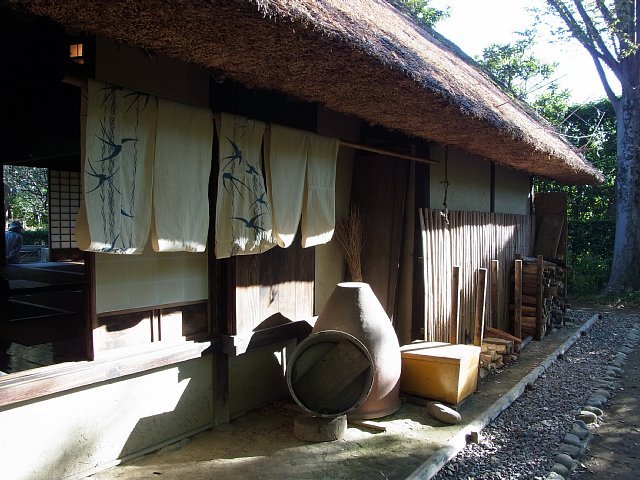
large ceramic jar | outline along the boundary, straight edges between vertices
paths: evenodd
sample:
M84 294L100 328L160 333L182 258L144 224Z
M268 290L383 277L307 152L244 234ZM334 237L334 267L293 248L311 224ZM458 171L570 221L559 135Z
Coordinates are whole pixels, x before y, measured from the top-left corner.
M374 371L373 384L367 399L357 408L348 413L349 418L360 419L369 419L382 417L396 412L401 404L399 396L401 365L400 347L396 333L384 309L368 284L357 282L345 282L337 285L319 316L313 329L313 333L328 330L336 330L345 332L357 338L367 349L373 361Z

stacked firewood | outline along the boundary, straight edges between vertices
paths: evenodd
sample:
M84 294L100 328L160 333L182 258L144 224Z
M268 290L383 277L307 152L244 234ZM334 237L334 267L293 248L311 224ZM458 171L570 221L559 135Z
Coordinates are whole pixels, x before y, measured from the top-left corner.
M483 377L489 372L502 368L504 365L517 360L517 354L522 347L522 343L520 339L500 330L486 326L485 331L485 336L482 341L480 359L480 376Z
M566 273L565 268L553 262L529 257L522 257L522 285L521 292L522 298L521 337L533 336L536 340L540 340L554 324L561 324L566 306L565 301L565 283Z

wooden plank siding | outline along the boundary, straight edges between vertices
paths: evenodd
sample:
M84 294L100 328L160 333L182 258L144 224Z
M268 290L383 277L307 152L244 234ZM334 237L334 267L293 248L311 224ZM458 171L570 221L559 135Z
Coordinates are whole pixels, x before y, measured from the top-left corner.
M313 316L314 300L315 248L302 249L298 236L292 245L286 249L277 247L259 255L238 256L231 259L232 268L229 270L231 297L229 305L229 335L244 335L257 329L273 327L267 320L279 314L290 320L308 319Z
M101 313L97 317L97 326L93 331L93 349L96 354L114 349L126 347L135 347L144 348L155 342L180 342L210 338L211 333L208 310L207 300L203 300L162 305Z
M362 218L365 237L361 257L363 281L369 284L391 320L396 323L395 315L399 281L399 268L403 235L403 223L405 208L405 199L409 170L408 162L374 155L358 155L355 161L351 197L353 204L357 206Z
M425 292L425 330L424 339L430 341L449 341L452 300L452 279L454 266L460 266L459 279L460 290L459 309L459 342L464 343L473 342L476 291L477 286L476 277L478 269L490 269L492 260L497 260L495 284L498 292L492 292L494 318L491 326L504 330L510 330L508 293L507 289L514 260L517 254L528 255L532 249L533 228L533 216L482 212L447 211L446 218L442 210L421 209L419 214L422 231Z

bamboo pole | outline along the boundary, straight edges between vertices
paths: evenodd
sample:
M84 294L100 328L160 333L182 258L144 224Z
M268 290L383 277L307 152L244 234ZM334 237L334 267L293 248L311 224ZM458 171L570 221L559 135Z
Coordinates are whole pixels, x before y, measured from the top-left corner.
M352 142L347 141L340 139L340 146L369 152L391 157L398 158L425 164L439 164L439 161L410 155L403 154L379 148Z
M459 313L460 291L460 266L453 266L452 271L451 305L451 310L449 334L449 343L454 344L459 344Z
M542 307L543 309L543 269L544 261L542 255L537 255L537 262L538 268L536 282L537 309L536 316L536 340L541 340L543 336L544 331L543 330L546 325L543 325L543 321L547 321L543 316Z
M422 271L424 286L424 300L423 307L424 317L423 330L424 330L423 337L426 340L426 333L428 313L429 286L428 271L429 263L428 254L427 235L423 209L420 209L419 214L419 220L421 232L421 237L423 261L423 273Z
M514 303L515 307L514 312L514 323L513 332L514 336L521 338L522 312L522 260L516 259L514 264Z
M436 160L404 154L371 146L339 139L340 147L351 148L394 158L398 158L424 164L439 164L440 162ZM213 112L213 120L220 126L221 121L221 112ZM74 77L65 77L66 83L75 84L73 78ZM270 131L271 125L267 123L265 129Z
M498 327L499 292L499 260L491 260L490 291L490 323L489 321L491 327Z
M443 266L445 242L444 222L441 216L438 216L438 269L439 273L436 278L437 284L437 291L441 293L437 297L437 311L434 328L435 332L435 341L441 341L441 331L440 324L443 317L442 314L442 304L444 296L444 291L443 276L444 270Z
M474 337L474 346L482 346L484 323L485 303L486 295L486 291L487 269L483 268L477 269L477 277L476 300L475 305L476 309L474 326L475 330Z

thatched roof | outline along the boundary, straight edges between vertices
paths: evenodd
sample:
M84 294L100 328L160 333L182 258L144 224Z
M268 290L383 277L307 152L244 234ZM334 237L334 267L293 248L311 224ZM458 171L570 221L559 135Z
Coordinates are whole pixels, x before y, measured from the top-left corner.
M228 77L251 86L276 90L385 127L430 140L456 146L501 164L568 183L597 183L602 175L549 126L507 95L460 51L433 32L419 26L390 2L381 0L12 0L33 13L45 15L64 25L103 35L224 73Z

